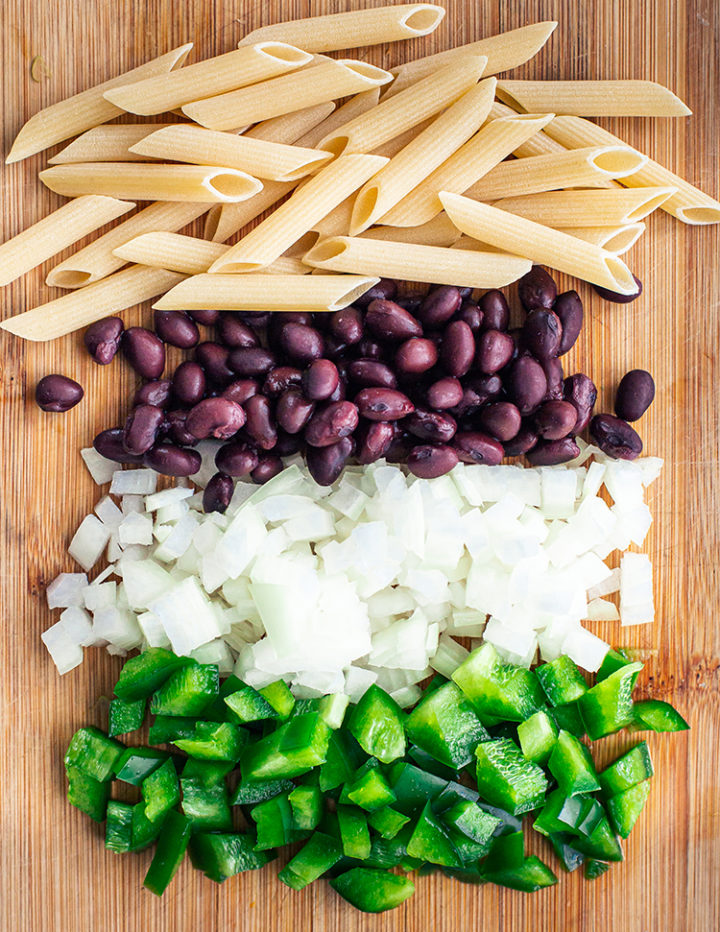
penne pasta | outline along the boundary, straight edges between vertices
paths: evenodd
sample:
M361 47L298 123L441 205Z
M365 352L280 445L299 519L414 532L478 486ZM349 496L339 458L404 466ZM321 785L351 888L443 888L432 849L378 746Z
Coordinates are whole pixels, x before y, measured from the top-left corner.
M556 153L564 153L566 148L553 140L542 130L533 135L514 150L512 154L518 158L523 158ZM518 115L516 111L495 100L487 121L495 120L504 117L512 117Z
M372 269L381 276L411 281L425 281L431 268L433 280L438 283L483 288L501 287L515 281L531 269L531 262L518 256L486 253L479 251L461 253L447 248L384 240L340 236L320 240L302 259L305 263L318 269L363 274L363 270Z
M390 70L396 78L382 97L387 99L409 86L430 75L464 54L469 53L486 56L488 61L483 75L488 76L515 68L532 58L544 46L558 23L553 21L532 24L468 44L404 63Z
M170 124L116 124L102 125L89 130L77 138L48 161L50 165L80 162L128 161L145 161L146 157L129 151L131 147L146 137Z
M105 99L122 110L142 115L156 114L174 110L186 104L270 79L308 64L313 58L308 53L284 43L269 42L246 47L190 65L181 73L158 76L137 82L131 86L107 90ZM247 121L240 120L235 127Z
M356 190L388 161L378 156L364 155L351 155L339 158L307 181L280 207L217 260L210 269L210 273L229 272L251 272L270 264L339 203Z
M519 197L506 198L496 201L495 207L547 226L563 227L614 226L629 224L642 220L655 210L675 192L675 188L654 187L650 188L599 190L556 191Z
M200 165L212 165L248 172L255 172L258 177L279 181L298 180L323 166L332 156L327 152L210 130L195 126L181 124L164 128L148 136L132 147L134 153L153 158Z
M611 179L626 176L637 170L644 162L643 157L627 146L598 146L566 151L558 154L542 155L503 162L466 191L466 195L479 200L489 201L511 196L518 196L571 188L607 187Z
M525 140L535 134L552 119L552 114L505 117L487 123L466 143L380 219L381 224L395 226L416 226L428 222L443 209L438 195L441 190L461 193L499 163Z
M502 79L498 82L497 95L500 100L514 108L526 112L534 112L551 110L557 114L570 114L582 116L643 116L666 117L687 116L692 112L679 98L668 89L652 81L622 80L533 81Z
M646 228L644 223L639 222L617 227L594 227L558 228L563 232L599 246L616 255L622 255L631 248L644 232Z
M378 155L391 159L395 157L396 155L430 126L434 119L432 117L412 127L393 139L386 142L372 150L371 154Z
M80 290L64 295L0 323L0 328L30 341L45 342L71 333L105 317L147 301L168 290L182 280L183 276L169 271L137 266L119 272Z
M601 248L578 238L455 193L441 192L440 199L449 217L459 230L476 240L518 255L524 255L534 263L545 265L621 294L637 294L638 287L629 269L620 258Z
M241 40L240 45L270 39L295 44L311 52L325 52L379 44L428 35L435 30L445 15L445 8L427 3L417 3L382 7L324 15L268 25L252 31Z
M45 279L48 287L78 288L94 283L121 269L126 261L115 256L114 251L117 247L141 234L156 231L175 231L183 228L194 221L207 210L208 205L159 202L151 205L117 226L53 268Z
M72 200L14 237L0 245L0 285L6 285L97 229L131 210L136 205L115 198L98 196L86 196Z
M429 222L417 227L396 227L384 226L374 227L360 234L360 238L387 240L422 245L451 247L462 235L443 211ZM478 248L475 243L474 248Z
M374 224L425 179L473 135L485 121L494 99L495 79L489 78L475 85L410 142L359 191L355 200L350 228L351 235L356 235Z
M247 138L253 138L283 144L291 144L310 131L332 114L335 109L335 104L331 101L323 103L287 114L282 115L256 124L242 134Z
M103 95L108 90L139 81L149 76L162 75L180 67L192 48L191 42L110 80L41 110L27 121L18 134L6 159L6 164L21 160L122 114L122 110L105 99Z
M240 310L282 311L291 310L336 311L349 305L380 280L377 276L320 275L261 275L201 274L180 282L155 303L154 308L164 310L193 310L206 308L225 311Z
M380 87L374 87L359 93L350 98L347 102L330 113L323 121L312 128L301 138L297 140L299 144L312 148L318 148L318 144L324 136L351 120L376 106L379 100Z
M355 198L354 192L334 208L324 217L319 220L314 226L313 231L323 236L349 235Z
M234 204L215 205L211 207L206 222L204 237L215 242L224 242L283 198L297 187L300 182L275 182L269 181L264 184L262 191L246 201Z
M387 83L391 78L388 72L366 63L347 59L335 61L330 60L304 70L185 105L182 109L184 114L196 122L211 129L228 130L238 126L264 120L300 109L360 92Z
M382 101L374 108L326 135L318 144L318 148L326 149L336 155L353 152L369 152L437 113L454 101L478 82L487 61L483 56L466 55L388 101Z
M629 187L671 186L677 188L676 192L661 205L661 209L687 224L700 225L720 222L720 201L716 200L650 158L645 165L632 175L623 177L622 184ZM586 145L626 144L619 138L596 124L578 117L565 116L557 118L547 127L547 132L557 143L572 149Z
M211 203L231 203L245 200L260 191L263 187L260 181L244 172L207 166L151 164L147 163L77 163L55 166L40 172L39 177L49 189L63 195L73 197L82 194L114 194L121 197L143 200L188 201Z

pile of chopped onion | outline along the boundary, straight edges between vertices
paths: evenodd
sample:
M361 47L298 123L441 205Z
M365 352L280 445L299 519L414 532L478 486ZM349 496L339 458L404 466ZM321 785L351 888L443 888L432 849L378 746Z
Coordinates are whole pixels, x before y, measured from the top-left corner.
M92 450L83 456L95 480L111 487L75 533L68 550L86 573L61 574L47 589L49 607L64 609L58 622L41 635L61 673L82 662L84 647L102 645L117 655L146 646L163 646L235 673L256 688L283 677L299 697L344 692L355 701L375 682L406 707L419 698L418 683L435 670L448 675L468 653L456 638L489 640L508 662L526 665L566 654L587 671L596 671L609 647L582 622L619 619L623 625L653 621L652 570L647 555L627 552L613 571L604 563L611 553L642 545L652 520L643 491L659 474L663 461L649 457L630 462L609 459L594 447L584 445L580 458L564 466L542 467L459 465L447 476L431 480L415 479L399 467L381 462L365 468L349 468L332 488L318 486L301 466L295 463L262 487L238 480L226 514L202 512L202 492L181 485L157 491L157 475L149 469L113 469ZM204 443L201 487L214 470L212 443ZM90 583L86 575L105 553L111 564ZM619 591L620 611L608 596ZM599 495L604 488L613 504Z

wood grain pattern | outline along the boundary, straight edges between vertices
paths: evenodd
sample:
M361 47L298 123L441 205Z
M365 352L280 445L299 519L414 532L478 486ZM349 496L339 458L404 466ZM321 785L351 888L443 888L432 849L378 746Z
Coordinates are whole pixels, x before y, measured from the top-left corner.
M419 878L415 898L395 912L374 918L354 913L322 883L298 894L277 883L275 865L216 886L185 865L162 901L140 887L150 854L121 858L104 851L100 829L65 803L61 756L71 733L83 723L105 724L101 696L113 683L121 664L101 651L90 652L83 667L58 678L37 635L50 624L42 587L60 571L72 569L64 550L70 533L98 496L76 452L100 429L119 420L134 379L122 362L100 370L81 351L77 334L48 345L31 345L6 336L2 340L2 611L0 678L1 732L0 928L9 932L207 932L232 928L258 932L273 930L451 932L458 929L517 930L533 928L627 932L707 932L720 928L717 869L720 862L719 635L716 614L720 594L718 512L718 332L720 285L718 228L687 228L663 215L651 217L649 233L627 258L646 286L642 298L625 308L607 305L582 286L588 320L574 359L597 380L605 407L619 376L630 366L648 367L658 381L658 400L640 425L649 452L666 457L668 467L650 495L655 521L647 546L656 568L657 624L623 632L615 625L597 626L603 637L644 651L643 687L676 703L693 725L689 735L649 737L658 771L646 810L626 847L627 861L591 884L578 875L562 876L559 886L535 895L464 886L439 877ZM691 120L615 120L603 124L717 196L720 161L718 112L720 4L706 0L447 0L448 16L435 36L360 53L385 68L409 58L545 18L561 22L547 49L513 76L545 78L648 78L667 84L694 109ZM199 57L230 50L245 31L281 19L380 3L384 0L89 0L5 0L0 6L0 89L5 153L22 122L40 108L191 39ZM2 239L11 236L62 202L35 181L46 160L42 155L2 169ZM67 416L42 414L26 396L40 376L55 370L77 377L86 388L86 400ZM3 290L3 317L50 297L42 281L50 265ZM36 54L44 57L51 76L38 84L30 80L30 62ZM600 744L604 761L628 741L611 737ZM137 323L148 311L133 310L124 319Z

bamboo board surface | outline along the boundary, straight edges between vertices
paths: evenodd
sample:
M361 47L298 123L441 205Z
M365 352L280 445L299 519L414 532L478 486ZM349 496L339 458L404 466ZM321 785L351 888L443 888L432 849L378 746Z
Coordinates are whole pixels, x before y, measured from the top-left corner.
M720 861L720 632L715 618L720 597L718 487L718 367L720 272L718 227L686 227L659 212L628 260L645 285L643 297L627 307L605 304L587 288L560 276L561 287L578 287L586 307L586 327L570 362L590 373L600 387L602 408L609 409L613 386L628 367L652 370L659 388L655 404L640 424L648 452L666 458L665 472L649 495L655 521L646 546L654 564L657 620L653 627L621 630L617 624L596 625L597 632L617 645L642 649L641 690L676 703L693 730L678 736L649 735L656 771L648 805L625 848L627 860L594 882L562 874L558 886L533 895L463 885L437 876L418 879L416 896L396 911L377 917L358 915L321 883L297 894L276 881L277 864L216 886L185 863L162 901L141 887L150 853L120 858L104 850L101 829L66 803L62 756L71 733L83 723L104 726L106 706L98 697L109 692L121 663L100 650L88 651L84 665L60 679L38 637L51 622L43 589L58 572L74 569L65 552L71 533L99 496L77 453L101 429L121 421L135 381L123 361L102 369L89 362L77 333L50 344L31 344L0 335L2 443L2 626L0 630L0 931L5 932L210 932L214 930L454 932L461 929L644 932L712 932L720 927L718 865ZM538 58L512 76L554 78L648 78L670 86L695 112L689 120L600 121L716 197L720 172L720 3L701 0L446 0L447 19L431 38L366 50L359 56L384 66L539 20L556 18L561 25ZM4 154L24 120L43 107L192 39L193 59L230 50L246 31L272 21L380 3L336 0L5 0L0 5L0 82ZM60 204L36 179L47 155L0 169L2 241ZM42 414L31 400L35 381L50 371L76 377L87 389L84 402L66 416ZM2 290L2 318L49 299L43 279L52 262ZM600 741L600 763L608 762L629 737ZM29 77L33 56L43 55L50 76L36 84ZM137 324L149 311L137 309L122 315Z

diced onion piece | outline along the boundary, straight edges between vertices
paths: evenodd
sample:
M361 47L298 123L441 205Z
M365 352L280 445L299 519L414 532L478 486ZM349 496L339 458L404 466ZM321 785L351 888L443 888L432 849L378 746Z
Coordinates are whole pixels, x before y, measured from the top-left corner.
M129 470L116 470L113 475L110 490L110 494L123 495L127 494L142 495L152 494L156 491L158 474L151 469L140 468Z
M619 620L620 616L616 605L611 601L601 598L597 598L589 601L586 614L589 621L614 621Z
M117 463L104 457L100 454L92 447L81 449L80 454L94 482L99 485L105 484L111 481L117 468Z
M469 655L469 651L452 638L444 634L439 637L438 649L435 654L430 660L430 666L436 671L442 675L449 678L454 671Z
M61 622L58 622L41 634L41 638L60 674L65 674L82 663L83 659L83 650L70 636Z
M621 624L625 626L652 623L654 619L654 612L652 568L649 558L644 554L632 553L628 552L622 556L620 568L620 610Z
M562 653L566 654L578 665L591 672L596 672L599 668L609 649L609 645L586 629L578 626L573 628L568 634L562 643Z
M144 502L146 512L151 512L167 506L175 504L185 499L190 498L193 494L193 488L174 486L147 496Z
M344 693L349 696L350 702L356 703L360 700L366 691L376 682L377 676L375 673L360 667L351 666L346 670L345 677Z
M46 590L46 595L49 609L83 605L83 592L89 583L86 573L61 573L49 584Z
M187 655L194 649L219 637L221 633L218 627L216 616L208 599L195 578L188 577L148 603L147 607L159 620L165 631L176 654Z
M95 506L94 511L97 516L106 526L112 530L116 530L119 526L123 519L123 513L109 496L104 496Z
M111 606L96 611L93 615L93 636L107 641L114 647L126 651L140 646L142 642L142 635L135 614L129 610Z
M138 514L131 514L123 518L118 528L118 534L120 545L125 546L134 544L149 545L153 543L153 522L150 515Z
M81 523L72 539L67 551L86 571L90 570L101 556L110 538L110 530L94 515L87 515Z
M422 697L422 690L416 685L402 687L398 690L389 694L402 709L408 708L416 704Z

